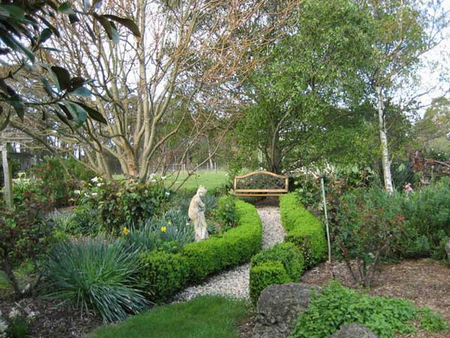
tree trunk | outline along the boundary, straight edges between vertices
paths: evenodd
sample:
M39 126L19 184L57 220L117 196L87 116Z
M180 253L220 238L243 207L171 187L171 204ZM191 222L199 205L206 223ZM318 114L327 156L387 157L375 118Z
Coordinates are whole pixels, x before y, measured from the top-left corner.
M383 95L381 86L376 86L375 88L377 95L378 103L377 107L379 120L379 128L381 148L381 157L382 161L383 175L384 185L387 192L392 193L393 189L392 177L390 164L388 142L384 111Z

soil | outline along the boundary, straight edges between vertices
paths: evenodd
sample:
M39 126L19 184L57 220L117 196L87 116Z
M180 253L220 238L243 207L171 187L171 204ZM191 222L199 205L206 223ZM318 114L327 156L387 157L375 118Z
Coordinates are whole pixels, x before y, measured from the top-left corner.
M59 301L49 300L38 298L27 298L16 302L0 300L0 310L5 318L9 314L12 308L18 309L22 315L27 315L34 314L31 320L31 330L30 337L35 338L79 338L84 337L96 327L102 324L101 317L91 314L81 313L81 311Z
M388 264L383 267L381 273L370 288L369 294L378 296L381 295L392 297L399 297L410 300L417 306L422 307L426 306L439 313L443 316L450 325L450 267L441 262L429 259L421 259L419 260L408 260L395 264ZM323 286L327 285L333 278L341 281L343 285L350 287L355 287L355 284L346 266L342 263L323 263L306 272L300 281L309 284ZM450 330L434 333L419 330L414 334L410 334L406 336L397 335L397 338L450 338ZM240 327L240 334L239 338L252 338L251 329L254 325L254 319L253 317Z

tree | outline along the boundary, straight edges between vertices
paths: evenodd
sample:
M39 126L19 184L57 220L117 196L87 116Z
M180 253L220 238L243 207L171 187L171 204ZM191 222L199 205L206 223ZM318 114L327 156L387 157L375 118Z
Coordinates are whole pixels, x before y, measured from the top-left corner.
M61 118L61 113L69 114L80 123L84 122L87 117L105 123L105 118L94 109L88 109L73 97L86 91L85 86L87 79L77 76L73 76L64 68L56 64L50 65L42 62L42 55L46 55L50 49L45 45L54 36L61 38L60 30L56 27L55 22L66 20L65 15L72 25L86 18L91 18L102 26L110 39L115 39L117 32L114 22L123 26L139 37L139 29L131 19L110 15L98 14L98 10L101 5L101 1L83 1L82 9L78 9L75 5L68 1L60 4L49 0L37 1L5 1L0 4L0 53L3 65L0 71L0 114L5 113L0 125L0 131L6 127L14 109L19 118L23 119L28 108L38 109L43 106L49 112L54 112ZM27 99L21 93L22 85L27 82L29 76L36 77L36 81L28 85L35 86L39 83L46 87L46 96L37 98ZM47 109L52 106L52 110Z
M68 52L61 61L70 72L94 80L88 85L95 98L81 100L84 109L96 108L108 122L105 126L89 119L82 125L73 122L65 110L65 120L55 120L51 115L44 121L35 113L28 116L24 123L16 119L13 125L48 144L49 136L56 137L71 145L80 145L84 149L89 165L107 176L111 174L107 164L108 158L112 158L119 162L124 174L145 179L163 163L169 152L168 145L182 150L176 151L178 160L183 162L198 139L213 129L222 137L241 103L234 93L240 81L260 62L259 51L277 36L276 31L295 2L285 2L272 14L271 21L263 7L266 1L252 0L238 2L193 0L188 2L124 0L107 9L116 11L125 15L131 11L141 34L137 36L127 29L117 28L116 43L99 44L100 25L95 25L96 19L80 23L76 28L66 24L60 28L65 32L60 47ZM49 62L59 56L51 52L48 56Z
M399 88L405 85L405 81L414 77L420 63L420 57L436 45L441 37L439 33L448 23L448 18L440 6L440 2L428 1L428 7L424 8L420 7L421 2L413 0L360 0L361 5L371 13L374 27L372 45L373 49L372 58L374 66L370 72L366 74L369 84L373 91L373 102L378 114L378 127L380 138L384 186L388 192L393 192L393 187L391 169L391 163L392 159L389 151L388 130L386 122L386 102L393 100Z
M293 19L295 22L288 37L276 43L273 49L269 51L267 63L260 67L246 84L248 97L253 103L238 128L242 145L248 149L259 149L265 160L264 166L271 171L279 172L283 169L293 169L323 157L330 158L334 156L328 152L337 151L342 152L342 145L347 145L363 130L370 133L370 128L366 128L365 120L361 115L367 112L357 108L363 95L365 86L359 74L366 65L367 55L370 51L370 31L369 16L352 1L343 0L323 1L308 0L304 2Z

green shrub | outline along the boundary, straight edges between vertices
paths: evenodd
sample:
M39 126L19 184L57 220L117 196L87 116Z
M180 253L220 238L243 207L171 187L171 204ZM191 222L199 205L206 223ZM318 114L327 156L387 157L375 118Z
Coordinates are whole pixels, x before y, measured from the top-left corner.
M382 188L375 187L367 190L357 189L342 197L341 209L338 226L334 227L334 237L333 242L336 247L337 256L345 261L355 281L363 286L370 286L379 268L382 261L390 251L393 241L400 238L405 228L405 220L401 206L402 198L398 193L388 193ZM356 268L351 264L356 260Z
M254 256L251 261L250 276L250 298L255 305L262 290L272 284L280 284L290 282L297 282L300 278L304 268L304 261L302 253L299 250L294 244L285 242L287 243L280 243ZM281 272L279 262L283 268Z
M140 268L137 252L130 250L117 241L110 243L102 238L69 241L58 245L51 253L45 266L45 274L53 290L50 296L74 303L83 310L87 312L91 309L100 314L105 322L112 322L124 319L127 314L137 313L146 308L149 304L143 293L136 285L137 281L135 277Z
M163 212L164 204L168 201L170 194L160 183L149 183L138 181L129 182L125 181L110 181L95 188L88 203L99 209L104 226L107 231L114 234L118 234L123 227L131 228L132 226L139 227L148 219Z
M80 237L85 236L96 236L100 234L102 229L101 224L99 213L97 209L93 209L88 206L78 206L72 212L68 212L60 214L55 214L50 217L55 221L55 229L65 233L68 236Z
M413 192L405 196L403 209L407 224L406 228L406 232L401 241L397 243L397 249L400 255L404 252L407 257L428 257L440 251L441 242L443 237L450 237L450 193L449 182L446 178L419 191ZM426 243L425 247L417 244ZM417 250L412 249L417 248Z
M283 265L280 261L272 260L262 262L262 263L251 268L250 273L250 299L255 305L262 291L267 287L274 284L282 284L292 282L292 280L286 271Z
M410 301L397 298L373 297L355 291L342 286L336 282L332 282L328 287L324 288L322 294L314 296L309 307L304 313L299 316L296 326L290 338L320 338L327 337L334 333L343 324L356 322L365 325L381 338L394 338L394 334L399 332L402 336L414 332L415 329L412 321L420 321L421 315L421 311L417 310ZM436 323L446 323L441 319L434 317L430 320L426 319L423 323L424 328L429 325L430 321L434 323L432 328L446 328ZM425 318L431 318L429 315Z
M256 266L268 261L280 261L283 265L288 275L292 281L298 281L301 276L304 269L304 265L303 256L296 246L292 243L286 242L284 243L279 243L272 247L264 251L259 253L252 258L251 262L252 266Z
M236 198L232 196L224 196L219 199L218 203L218 207L214 214L214 219L219 223L219 228L225 231L231 227L235 227L238 221L238 216L236 208Z
M143 268L143 272L140 277L144 280L150 291L150 296L152 301L159 302L166 300L169 295L173 294L181 289L185 286L188 277L189 267L187 258L180 254L175 254L158 251L159 252L147 253L140 253L140 259Z
M281 218L283 226L288 233L284 241L291 242L301 249L303 254L306 267L314 266L322 260L327 250L327 246L324 231L319 220L304 208L302 204L298 201L295 193L291 193L280 196L280 208Z
M20 297L24 296L21 291L13 271L26 261L32 262L34 269L38 268L39 259L43 256L50 246L53 240L52 233L53 227L53 223L50 219L45 219L36 204L27 200L20 206L13 210L4 210L0 209L0 270L3 270L8 277L12 285L14 291L15 297Z

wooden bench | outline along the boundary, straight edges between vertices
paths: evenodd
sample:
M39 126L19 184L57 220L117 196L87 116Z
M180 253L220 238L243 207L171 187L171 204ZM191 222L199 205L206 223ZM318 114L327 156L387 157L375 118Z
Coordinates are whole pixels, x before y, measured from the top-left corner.
M268 196L280 196L280 195L288 192L288 176L284 175L280 175L266 171L256 171L243 175L234 177L233 191L234 190L233 195L239 197Z

